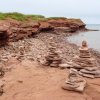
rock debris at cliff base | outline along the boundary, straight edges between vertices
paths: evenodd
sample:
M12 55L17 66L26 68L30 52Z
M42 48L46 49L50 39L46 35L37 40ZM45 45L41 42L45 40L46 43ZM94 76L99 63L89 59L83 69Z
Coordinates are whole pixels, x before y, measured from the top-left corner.
M41 33L39 32L44 32L53 31L51 32L58 31L71 32L75 32L81 30L86 30L85 25L80 19L62 19L58 18L60 19L49 19L45 21L37 21L39 22L29 21L23 22L14 20L12 19L0 21L0 45L3 46L1 45L6 45L8 41L9 42L16 41L29 37L33 37L35 35Z

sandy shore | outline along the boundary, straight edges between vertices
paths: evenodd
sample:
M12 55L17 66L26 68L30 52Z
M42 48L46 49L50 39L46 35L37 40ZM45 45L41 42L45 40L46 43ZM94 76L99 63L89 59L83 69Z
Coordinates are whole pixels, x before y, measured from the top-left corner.
M9 46L8 46L1 48L0 53L0 64L5 67L6 72L5 76L2 78L0 78L0 82L1 80L4 84L4 92L2 96L0 96L0 100L67 100L65 99L72 100L100 100L100 79L95 79L89 80L91 79L86 79L88 82L88 84L86 88L84 93L82 94L74 92L66 91L62 90L61 87L67 77L68 73L68 69L64 70L62 70L58 68L52 68L45 66L43 66L36 61L43 61L45 57L48 53L48 48L50 41L51 43L50 38L52 37L54 38L53 41L56 48L59 52L59 54L62 59L64 63L73 59L74 55L76 55L80 52L78 52L78 48L76 45L72 44L71 44L67 41L67 37L71 34L61 33L56 33L52 32L45 33L45 32L37 35L33 38L30 38L18 41L19 42L9 43ZM97 59L99 64L100 64L100 56L98 52L91 50L92 55Z

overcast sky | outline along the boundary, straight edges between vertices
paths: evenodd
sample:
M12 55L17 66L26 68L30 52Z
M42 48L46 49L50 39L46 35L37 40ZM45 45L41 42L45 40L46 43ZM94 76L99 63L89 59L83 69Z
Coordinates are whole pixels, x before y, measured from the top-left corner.
M92 23L92 24L96 23L100 24L100 0L0 0L0 12L19 12L27 14L39 14L43 15L47 17L53 16L57 16L71 18L69 17L74 18L80 18L86 23Z

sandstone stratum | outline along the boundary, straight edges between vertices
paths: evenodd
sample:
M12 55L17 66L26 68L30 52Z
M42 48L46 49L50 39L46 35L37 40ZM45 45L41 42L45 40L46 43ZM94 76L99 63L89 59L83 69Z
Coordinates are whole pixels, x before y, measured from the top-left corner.
M33 37L37 34L41 32L46 32L50 31L54 32L57 31L61 32L59 31L70 32L74 32L82 30L86 30L85 25L80 19L75 19L59 18L52 18L42 21L31 21L33 20L29 21L31 20L27 21L19 21L12 19L1 20L0 23L0 45L4 45L8 43L9 42L17 41L21 39L29 37Z

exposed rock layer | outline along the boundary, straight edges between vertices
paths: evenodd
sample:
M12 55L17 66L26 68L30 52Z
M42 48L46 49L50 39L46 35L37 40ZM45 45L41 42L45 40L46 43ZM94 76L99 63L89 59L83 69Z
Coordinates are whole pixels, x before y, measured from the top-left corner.
M41 32L51 31L58 30L63 30L67 32L73 32L83 29L85 29L85 24L79 19L50 19L46 21L36 22L31 21L27 22L21 22L14 20L9 19L9 20L0 21L0 45L4 45L5 44L9 41L16 41L24 38L29 37Z

